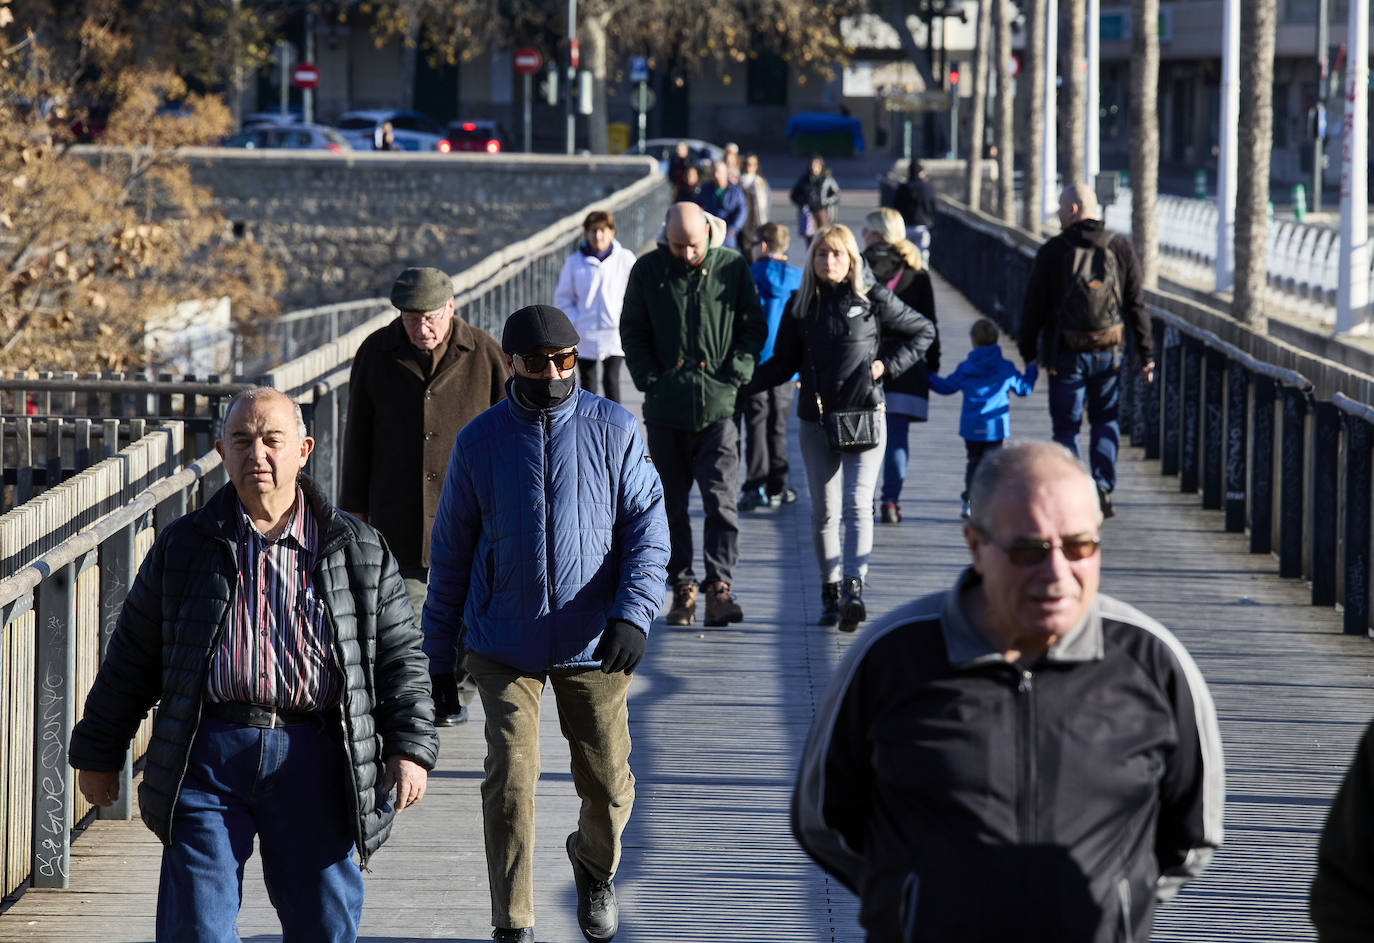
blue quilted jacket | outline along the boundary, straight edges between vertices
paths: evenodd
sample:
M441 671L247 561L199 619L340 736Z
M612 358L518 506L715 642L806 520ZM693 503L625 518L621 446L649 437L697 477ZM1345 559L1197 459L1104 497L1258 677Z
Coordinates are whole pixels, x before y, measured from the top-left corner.
M454 671L459 647L524 671L598 665L592 655L608 619L622 619L647 631L663 603L669 543L661 482L647 455L633 414L615 403L577 388L568 400L550 410L535 410L518 403L508 384L506 398L466 425L455 440L432 533L428 592L423 614L426 653L433 673Z

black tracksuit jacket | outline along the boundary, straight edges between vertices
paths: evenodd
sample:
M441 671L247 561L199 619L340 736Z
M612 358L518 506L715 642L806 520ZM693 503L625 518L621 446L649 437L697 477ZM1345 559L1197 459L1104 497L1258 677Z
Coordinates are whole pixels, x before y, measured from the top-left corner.
M793 828L799 843L821 866L862 897L861 921L873 943L1001 943L1011 940L1051 943L1145 943L1156 904L1204 868L1221 839L1224 788L1219 735L1210 694L1190 657L1169 631L1127 605L1099 594L1085 620L1027 671L1007 661L968 627L955 589L903 607L858 640L838 670L810 732L793 800ZM979 578L967 569L959 586Z

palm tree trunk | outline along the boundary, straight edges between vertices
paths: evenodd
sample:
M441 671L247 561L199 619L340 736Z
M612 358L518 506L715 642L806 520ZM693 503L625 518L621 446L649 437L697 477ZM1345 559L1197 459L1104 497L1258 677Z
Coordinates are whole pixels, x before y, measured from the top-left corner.
M1059 0L1029 0L1026 12L1027 26L1023 70L1028 69L1029 81L1018 96L1023 102L1023 113L1026 117L1026 141L1023 184L1022 228L1032 233L1039 234L1043 185L1040 154L1044 141L1044 115L1043 101L1046 78L1046 64L1044 52L1046 21L1046 3Z
M991 38L991 17L993 0L979 0L975 44L975 54L972 91L972 111L970 125L970 140L967 164L967 200L969 207L982 211L983 144L988 84L988 55Z
M1157 107L1159 60L1158 30L1159 0L1132 0L1131 77L1130 96L1131 146L1130 165L1132 204L1132 240L1141 264L1143 285L1148 289L1156 288L1158 275L1158 246L1156 205L1158 189L1159 133Z
M1276 0L1247 0L1241 5L1240 30L1240 98L1238 114L1238 163L1235 238L1235 288L1232 305L1232 316L1260 332L1265 331L1266 253L1270 165L1273 124L1272 94L1277 17Z
M606 27L610 18L610 12L582 17L581 30L586 39L585 61L584 66L591 72L593 79L593 109L588 118L589 150L595 154L603 154L609 152L606 84L608 55L608 39Z
M1010 69L1012 58L1012 34L1013 0L997 0L997 117L996 144L998 151L998 211L1003 222L1009 226L1015 225L1014 159L1014 124L1012 80Z
M1086 0L1065 0L1061 10L1061 33L1066 36L1067 56L1063 57L1069 77L1065 87L1065 99L1061 112L1065 133L1062 139L1067 152L1061 160L1066 169L1068 182L1086 182L1085 163L1086 35Z
M408 0L403 5L403 14L405 22L401 53L402 58L401 67L399 107L408 110L414 108L414 98L418 61L418 51L420 31L420 13L418 0Z

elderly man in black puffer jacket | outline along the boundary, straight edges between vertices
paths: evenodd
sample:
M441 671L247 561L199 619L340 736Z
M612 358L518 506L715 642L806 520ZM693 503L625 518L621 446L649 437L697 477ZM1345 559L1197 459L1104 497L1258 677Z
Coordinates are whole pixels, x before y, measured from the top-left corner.
M313 447L297 407L278 390L258 389L239 394L230 404L219 449L231 481L203 507L179 519L158 536L126 598L114 635L72 738L69 757L83 794L96 805L112 804L128 744L149 708L160 701L139 796L142 818L164 843L157 921L157 940L234 940L243 868L257 835L268 890L288 939L355 940L363 896L360 868L389 836L393 815L421 797L437 752L427 662L396 561L375 529L334 509L299 472Z

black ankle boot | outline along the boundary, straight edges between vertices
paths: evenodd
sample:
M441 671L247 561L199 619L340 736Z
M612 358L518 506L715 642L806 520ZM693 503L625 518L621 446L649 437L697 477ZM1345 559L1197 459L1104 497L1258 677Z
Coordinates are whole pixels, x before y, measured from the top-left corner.
M841 606L841 614L838 629L843 632L853 632L866 617L866 612L862 598L863 584L861 579L852 577L843 580L843 598Z
M824 626L834 626L840 621L840 582L829 582L823 584L821 590L822 609L818 624Z

